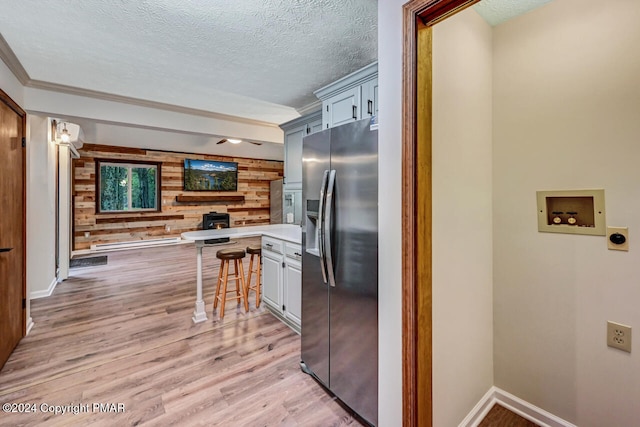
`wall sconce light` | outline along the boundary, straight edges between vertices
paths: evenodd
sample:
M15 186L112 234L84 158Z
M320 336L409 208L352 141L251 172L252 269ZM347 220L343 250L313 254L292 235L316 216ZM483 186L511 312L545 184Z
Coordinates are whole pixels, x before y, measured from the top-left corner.
M63 130L62 130L60 135L60 139L62 143L69 143L70 141L70 136L69 132L66 127L66 123L63 123Z

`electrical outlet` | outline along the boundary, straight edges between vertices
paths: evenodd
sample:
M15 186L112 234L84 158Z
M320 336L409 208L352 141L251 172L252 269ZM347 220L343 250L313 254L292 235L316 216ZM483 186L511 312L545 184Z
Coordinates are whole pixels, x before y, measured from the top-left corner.
M631 327L626 325L619 324L614 322L608 321L607 324L607 345L630 353L631 351L631 340L632 336L631 331Z

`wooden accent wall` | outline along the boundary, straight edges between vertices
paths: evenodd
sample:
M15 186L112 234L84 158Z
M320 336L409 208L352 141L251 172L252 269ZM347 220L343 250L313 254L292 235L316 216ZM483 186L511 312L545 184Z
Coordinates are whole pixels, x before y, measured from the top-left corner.
M81 158L73 160L73 250L89 249L94 244L123 242L179 236L182 232L202 229L202 215L213 211L230 213L230 227L266 224L270 223L270 181L283 178L283 162L223 156L169 152L91 144L85 144L79 151ZM135 160L161 163L161 212L104 213L96 214L95 181L96 177L95 158L102 159ZM238 192L195 192L183 191L183 166L185 158L238 162ZM191 196L212 196L210 197L184 197Z

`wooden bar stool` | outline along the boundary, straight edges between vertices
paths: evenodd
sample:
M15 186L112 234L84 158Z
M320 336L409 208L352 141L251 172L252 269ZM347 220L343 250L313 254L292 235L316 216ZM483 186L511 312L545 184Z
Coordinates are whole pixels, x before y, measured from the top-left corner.
M258 245L254 246L248 246L246 249L246 253L251 255L250 260L249 268L248 279L246 286L246 291L245 298L248 302L248 298L250 290L255 290L256 296L256 308L259 307L261 299L261 246ZM251 283L253 274L256 274L256 282L253 287ZM254 266L254 261L258 265Z
M245 311L249 310L246 294L244 272L242 260L245 256L245 251L241 249L225 249L217 251L216 256L221 261L213 307L214 311L219 301L221 304L219 316L221 320L224 316L225 304L227 300L237 300L239 306L244 301ZM227 293L234 292L234 290L227 290L227 283L231 280L235 281L235 296L227 297ZM230 261L233 261L234 267L234 272L231 278L229 274Z

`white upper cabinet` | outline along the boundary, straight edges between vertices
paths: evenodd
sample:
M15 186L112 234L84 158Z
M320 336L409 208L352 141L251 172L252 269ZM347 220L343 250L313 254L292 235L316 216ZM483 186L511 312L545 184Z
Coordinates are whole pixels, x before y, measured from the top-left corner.
M322 120L326 128L330 128L358 120L360 116L361 104L361 87L355 87L335 95L330 98L323 101L323 115Z
M362 118L370 117L378 115L378 79L376 78L364 83L361 87L361 92Z
M314 92L317 97L322 101L322 128L326 129L376 115L378 110L378 102L377 61L344 77L337 81Z
M284 186L286 190L297 190L302 188L302 142L304 137L322 129L322 119L321 112L319 111L300 117L284 124L280 125L284 132Z

